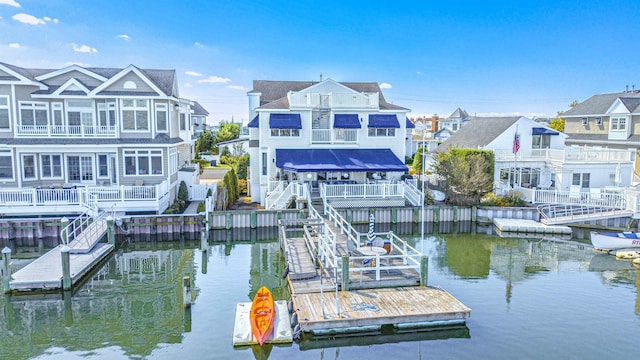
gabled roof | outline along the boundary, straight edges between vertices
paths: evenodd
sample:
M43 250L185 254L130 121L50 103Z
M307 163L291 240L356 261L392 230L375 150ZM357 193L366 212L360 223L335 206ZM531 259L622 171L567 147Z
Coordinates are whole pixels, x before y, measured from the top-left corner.
M36 76L36 80L41 81L46 81L48 79L70 72L77 71L91 77L103 82L107 80L107 78L99 74L75 64L61 69L53 70L49 72Z
M209 112L200 105L197 101L193 101L193 115L200 116L208 116L209 114Z
M284 81L262 80L253 80L253 89L247 93L261 93L260 106L266 108L279 108L277 109L289 108L289 103L286 98L289 91L300 91L320 83L313 81ZM407 109L387 102L377 82L336 82L339 84L347 87L357 92L377 92L379 97L379 106L381 110L409 110ZM279 101L278 103L271 105L275 101ZM283 97L287 101L282 101Z
M580 103L563 113L563 116L568 117L573 117L593 115L602 115L607 112L616 99L620 98L631 99L640 98L640 93L636 92L620 92L618 93L600 94L594 95Z
M629 111L631 113L635 113L638 108L640 104L640 97L629 98L627 97L621 97L620 100L625 106Z
M463 118L461 119L468 117L468 115L466 111L458 107L449 117L450 118Z
M434 150L440 152L447 151L448 147L470 148L475 149L486 146L521 118L521 116L516 116L512 117L476 117L471 120L463 127L453 134L445 141Z

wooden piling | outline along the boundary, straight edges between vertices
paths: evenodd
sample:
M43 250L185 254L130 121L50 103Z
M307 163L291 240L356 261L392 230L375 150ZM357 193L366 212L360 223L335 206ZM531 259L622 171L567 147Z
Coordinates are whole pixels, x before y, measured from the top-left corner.
M61 236L62 244L68 244L68 231L67 227L69 223L69 219L65 217L64 216L61 220L61 230L60 234Z
M191 295L192 297L191 290L191 280L189 276L184 276L183 279L183 302L184 308L190 308L191 304Z
M63 290L71 290L71 286L70 263L70 248L66 245L64 245L61 251L62 271L62 286Z
M428 258L427 256L423 256L421 257L420 268L420 285L426 287L428 283Z
M2 280L3 288L3 293L8 293L10 290L10 285L11 273L10 269L11 255L11 249L5 246L2 251L3 267L2 266L3 272Z
M349 257L345 255L345 256L342 257L342 267L341 286L341 290L344 291L348 291L349 277Z
M108 215L106 219L107 225L107 233L108 243L114 245L115 245L115 222L112 216Z

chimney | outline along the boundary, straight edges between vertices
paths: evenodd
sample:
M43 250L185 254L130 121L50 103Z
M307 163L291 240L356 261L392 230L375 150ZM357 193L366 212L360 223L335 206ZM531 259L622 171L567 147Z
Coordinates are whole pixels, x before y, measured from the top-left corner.
M322 79L323 77L321 73L320 76L320 82L324 81Z
M629 85L625 85L625 93L629 93L628 92Z

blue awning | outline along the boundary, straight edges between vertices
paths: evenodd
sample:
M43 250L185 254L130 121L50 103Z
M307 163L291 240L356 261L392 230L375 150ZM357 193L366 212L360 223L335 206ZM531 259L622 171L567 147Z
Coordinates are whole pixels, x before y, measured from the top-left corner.
M301 123L301 119L300 114L290 113L284 114L270 114L270 118L269 123L270 128L283 129L302 129Z
M368 128L400 128L400 126L396 115L390 114L370 114L369 119Z
M289 171L302 172L335 171L357 171L361 172L390 171L404 172L408 170L407 166L389 149L276 149L276 167Z
M257 115L248 123L247 127L252 128L259 128L259 115Z
M406 118L406 128L415 128L415 124L412 123L409 118Z
M532 128L532 135L559 135L559 133L555 131L546 128L540 127L536 127Z
M357 114L334 114L334 128L349 128L353 129L357 128L361 128L360 122Z

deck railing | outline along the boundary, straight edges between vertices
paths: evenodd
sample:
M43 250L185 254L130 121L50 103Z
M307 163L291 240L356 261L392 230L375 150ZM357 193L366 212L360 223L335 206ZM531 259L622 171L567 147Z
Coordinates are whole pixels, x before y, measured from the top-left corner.
M35 136L40 137L44 136L51 137L106 137L113 138L117 135L115 126L89 125L17 125L17 136Z
M610 191L606 192L601 191L569 191L549 190L535 189L516 187L514 190L522 194L522 199L533 204L574 204L603 207L617 209L626 209L625 193Z
M325 199L338 198L380 198L401 197L405 196L403 183L383 184L384 183L366 184L330 184L324 183L323 186Z

